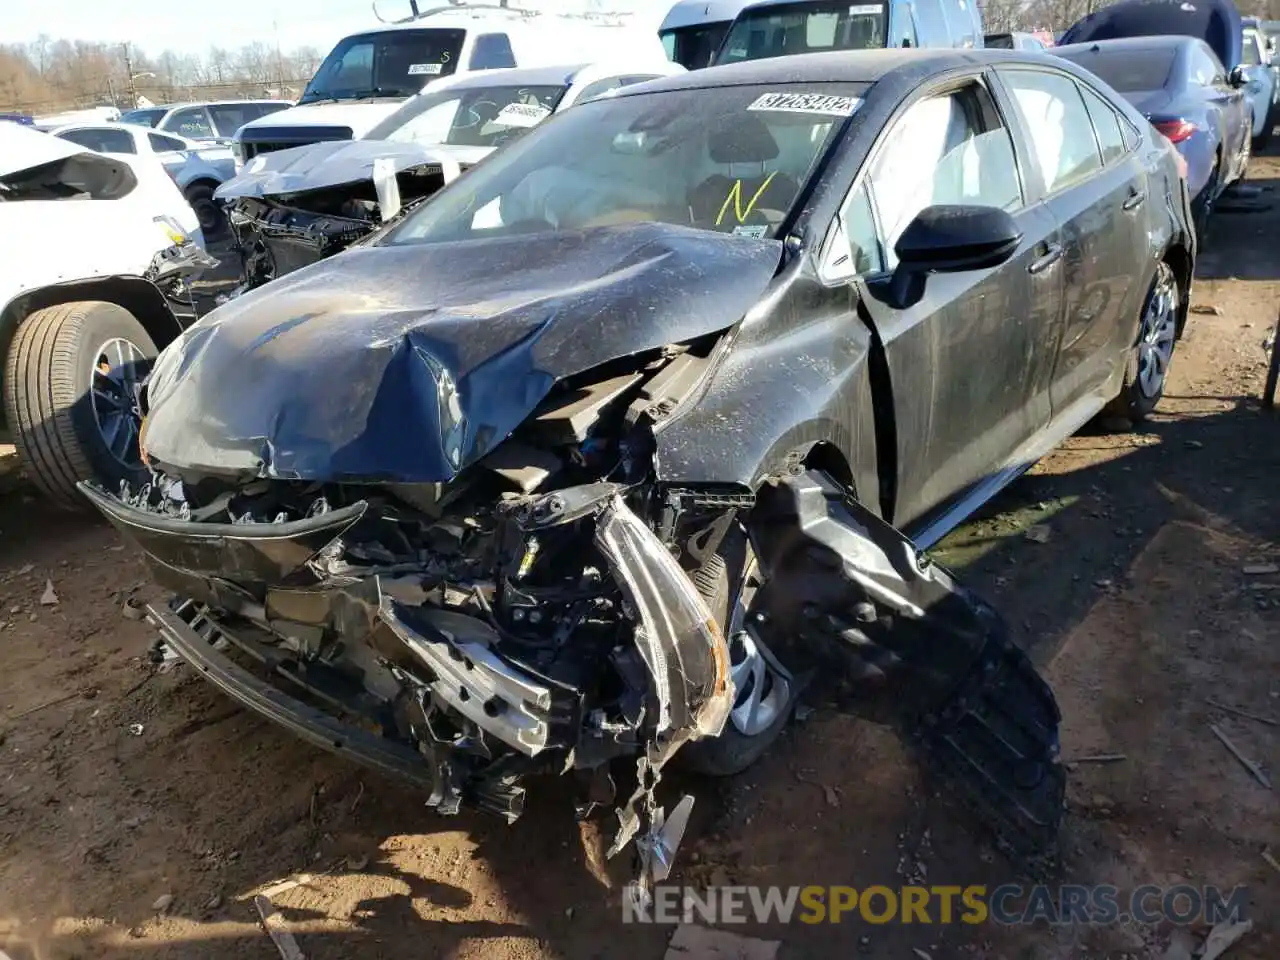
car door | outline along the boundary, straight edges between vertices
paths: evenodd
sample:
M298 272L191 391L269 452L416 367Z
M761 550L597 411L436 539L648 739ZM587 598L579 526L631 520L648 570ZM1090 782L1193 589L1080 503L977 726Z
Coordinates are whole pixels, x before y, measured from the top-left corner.
M1063 279L1065 283L1064 314L1051 393L1053 414L1060 432L1073 432L1110 400L1127 350L1136 334L1150 256L1145 231L1146 206L1161 199L1148 197L1144 172L1134 152L1126 145L1118 124L1106 129L1106 163L1090 107L1103 119L1116 116L1096 92L1057 70L1010 66L997 71L1027 134L1047 203L1061 229Z
M972 77L924 94L888 124L840 216L851 270L858 275L859 309L882 343L892 388L896 478L894 504L884 510L900 528L982 481L994 481L1023 444L1049 421L1053 345L1061 309L1062 277L1052 253L1059 240L1052 215L1041 204L1027 203L1011 130L982 78ZM920 210L932 204L976 204L1007 209L1024 235L1010 260L990 269L929 275L920 302L901 308L891 303L887 293L896 258L893 249L898 236Z

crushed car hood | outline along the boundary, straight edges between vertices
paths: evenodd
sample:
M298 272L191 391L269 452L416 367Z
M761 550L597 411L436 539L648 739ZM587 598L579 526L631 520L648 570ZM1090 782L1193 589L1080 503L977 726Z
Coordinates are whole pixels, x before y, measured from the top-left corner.
M346 482L444 483L499 444L538 406L556 382L615 359L724 330L738 322L765 292L780 263L782 244L651 222L478 241L363 247L312 265L228 303L185 332L158 358L149 386L143 443L149 458L178 473Z
M385 157L392 161L396 173L448 159L468 163L476 161L454 154L451 147L383 141L329 141L259 155L247 163L239 175L221 185L216 192L218 199L227 201L247 197L276 197L367 181L373 178L375 161Z

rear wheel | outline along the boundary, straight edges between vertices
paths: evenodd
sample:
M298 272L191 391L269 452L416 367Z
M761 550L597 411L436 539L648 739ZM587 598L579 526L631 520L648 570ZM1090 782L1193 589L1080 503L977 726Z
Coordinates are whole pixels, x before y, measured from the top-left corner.
M1146 420L1154 410L1163 395L1176 342L1179 312L1179 294L1176 279L1170 266L1161 260L1144 304L1138 339L1127 359L1123 388L1108 410L1113 416L1124 417L1135 423Z
M114 491L124 479L135 484L144 474L138 444L137 388L158 351L142 325L125 309L111 302L87 301L56 305L32 313L18 326L6 360L3 386L5 411L19 453L31 477L44 493L64 507L87 507L76 488L77 481L96 480Z
M719 737L696 740L686 745L678 755L684 768L712 776L729 776L741 772L754 763L777 740L794 709L798 685L767 648L752 625L759 614L753 608L755 596L763 582L756 559L744 531L736 527L731 530L720 550L692 577L729 641L731 672L735 688L735 703Z

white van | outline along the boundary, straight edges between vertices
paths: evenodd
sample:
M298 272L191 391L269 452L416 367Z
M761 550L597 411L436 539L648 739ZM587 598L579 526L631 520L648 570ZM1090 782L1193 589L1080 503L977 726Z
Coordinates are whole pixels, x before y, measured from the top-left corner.
M632 25L629 20L612 15L547 13L494 4L452 4L420 10L416 0L410 0L411 16L343 38L326 57L294 107L246 124L237 134L234 149L241 163L259 154L318 142L359 138L404 102L439 77L485 69L554 65L575 62L607 60L614 53L636 54L650 49L655 59L666 56L656 34Z

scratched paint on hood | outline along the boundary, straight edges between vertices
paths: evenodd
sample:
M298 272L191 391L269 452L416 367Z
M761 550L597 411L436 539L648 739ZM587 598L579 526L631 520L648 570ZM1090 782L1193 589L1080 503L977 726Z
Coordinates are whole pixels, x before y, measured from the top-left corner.
M610 361L723 330L737 323L765 292L780 263L781 243L654 223L643 223L477 241L358 248L324 260L227 303L183 334L158 360L148 390L147 450L152 459L180 472L328 481L444 482L502 442L534 410L556 382Z

